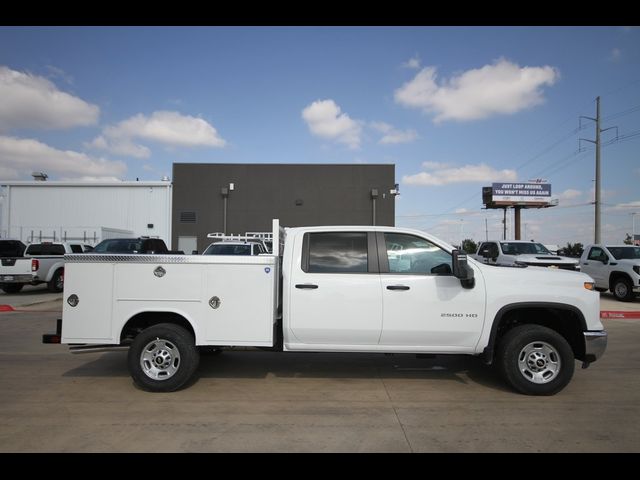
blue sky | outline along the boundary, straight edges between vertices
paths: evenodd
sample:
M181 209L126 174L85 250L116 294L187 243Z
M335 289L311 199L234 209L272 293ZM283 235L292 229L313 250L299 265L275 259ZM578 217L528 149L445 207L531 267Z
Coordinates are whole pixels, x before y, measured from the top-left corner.
M632 212L640 212L640 110L640 29L623 27L23 27L1 27L0 32L0 180L29 180L31 171L45 171L51 180L78 178L90 179L155 180L170 174L172 162L394 163L401 194L397 199L396 224L424 229L456 244L463 238L485 239L485 220L492 238L501 236L501 212L481 210L481 187L497 180L519 181L547 177L560 204L552 209L524 211L522 221L526 236L546 243L589 242L593 237L594 146L577 140L595 138L594 124L585 120L583 130L577 131L579 115L595 117L595 97L601 96L603 128L617 126L620 140L602 148L603 240L620 243L632 229ZM603 133L605 143L616 137L614 130ZM636 217L636 233L640 233L640 218Z

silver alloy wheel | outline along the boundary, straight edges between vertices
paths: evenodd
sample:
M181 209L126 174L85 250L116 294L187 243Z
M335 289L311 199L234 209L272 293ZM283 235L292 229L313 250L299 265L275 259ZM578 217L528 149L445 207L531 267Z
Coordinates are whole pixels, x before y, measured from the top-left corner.
M157 338L147 344L142 351L140 358L140 364L143 371L148 377L154 380L166 380L170 378L177 372L180 367L180 353L176 345L169 341L164 339Z
M627 284L623 281L618 281L614 286L614 293L617 298L625 298L628 294L628 288Z
M518 365L520 373L528 380L537 384L544 384L549 382L556 378L561 368L561 360L558 351L548 343L537 341L528 344L521 350L518 359Z

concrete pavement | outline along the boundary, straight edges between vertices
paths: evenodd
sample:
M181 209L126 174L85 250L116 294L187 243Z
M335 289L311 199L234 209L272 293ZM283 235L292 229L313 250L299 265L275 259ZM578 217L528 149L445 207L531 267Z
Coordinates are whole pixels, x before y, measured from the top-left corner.
M527 397L509 390L495 372L474 358L440 356L433 359L417 359L411 355L273 353L261 351L228 351L216 356L203 356L195 382L185 390L167 394L152 394L136 389L126 369L126 351L72 355L65 346L41 344L41 333L54 330L58 301L31 307L45 310L1 313L0 323L0 452L640 452L640 320L603 320L610 335L608 350L602 359L583 371L577 363L574 379L564 391L552 397Z

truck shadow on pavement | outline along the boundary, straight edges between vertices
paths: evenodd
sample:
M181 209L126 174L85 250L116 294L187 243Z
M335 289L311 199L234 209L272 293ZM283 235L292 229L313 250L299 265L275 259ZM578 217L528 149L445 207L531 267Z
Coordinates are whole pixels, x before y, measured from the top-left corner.
M226 350L218 355L202 355L199 367L194 378L187 387L197 385L201 380L212 379L262 379L270 377L283 378L338 379L379 379L387 380L396 379L453 381L460 384L475 383L491 389L507 392L513 392L505 386L496 369L485 365L478 357L446 355L418 358L413 354L331 353L305 353ZM127 352L119 351L115 352L85 354L87 362L64 373L63 377L130 377L126 364Z

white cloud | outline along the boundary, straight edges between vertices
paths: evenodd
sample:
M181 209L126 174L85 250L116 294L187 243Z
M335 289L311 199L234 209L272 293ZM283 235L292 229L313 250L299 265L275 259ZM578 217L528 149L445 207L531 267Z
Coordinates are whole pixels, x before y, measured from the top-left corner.
M613 208L616 209L621 209L636 208L640 209L640 200L636 201L634 201L623 203L616 204Z
M391 125L384 122L371 122L371 127L384 135L382 137L378 143L383 144L391 144L408 143L417 139L418 135L416 131L411 129L407 130L398 130Z
M425 162L422 167L429 171L425 171L412 175L404 175L402 181L407 184L413 185L438 186L455 183L474 183L487 182L510 181L517 181L517 176L516 171L508 169L497 170L492 167L482 163L478 165L466 165L462 167L452 167L445 164L441 164L434 162Z
M610 53L609 56L609 60L612 62L617 62L621 60L622 55L622 51L618 48L613 48Z
M562 200L569 200L574 199L580 197L583 193L584 192L578 190L572 189L567 189L558 195L558 198Z
M124 162L118 161L111 161L101 158L91 157L83 153L67 150L60 150L33 139L26 139L7 136L0 136L0 176L6 179L16 179L28 176L34 171L43 171L50 175L55 174L67 178L81 178L85 177L102 178L115 178L123 175L127 168Z
M420 59L418 55L416 55L410 59L402 64L402 67L412 69L419 69L421 65L421 63Z
M541 88L546 85L552 85L559 77L559 72L552 66L536 67L522 67L505 59L499 59L490 65L486 65L478 69L472 69L437 83L437 69L433 66L425 67L411 80L395 91L395 101L403 106L420 109L427 113L435 114L434 122L438 123L449 120L466 121L485 118L499 114L512 114L539 104L544 101Z
M303 109L302 113L302 117L307 124L311 133L316 136L347 145L350 149L359 149L361 141L362 128L359 122L350 118L346 113L341 113L341 108L331 99L315 101Z
M157 111L148 116L139 114L113 125L105 127L101 135L93 139L87 146L107 150L115 154L140 158L148 158L151 154L150 148L137 142L141 140L153 142L175 147L213 147L220 148L225 146L226 142L212 125L203 119L186 115L173 111Z
M100 111L99 107L58 89L53 83L43 77L17 71L4 66L0 66L0 120L0 131L7 131L20 128L45 129L63 129L81 126L93 125L97 123Z

